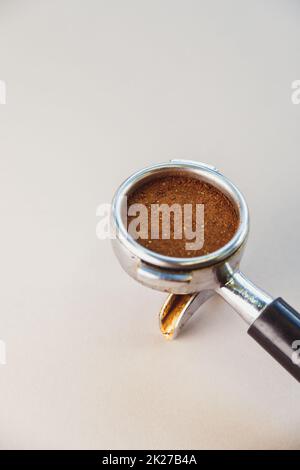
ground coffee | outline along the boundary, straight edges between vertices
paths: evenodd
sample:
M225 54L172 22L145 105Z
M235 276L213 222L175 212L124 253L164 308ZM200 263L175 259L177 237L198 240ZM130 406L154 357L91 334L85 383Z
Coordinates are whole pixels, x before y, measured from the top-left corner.
M232 202L220 191L210 184L189 176L172 175L158 178L144 184L137 188L128 198L128 207L136 203L143 204L147 207L149 216L148 233L148 239L137 238L137 242L151 250L167 256L176 257L190 257L201 256L215 251L225 245L233 236L237 230L239 219L237 212ZM159 239L155 239L151 238L151 204L167 204L171 206L173 203L182 205L189 204L193 204L193 218L192 222L193 228L197 227L194 220L196 204L204 204L204 246L199 250L186 250L186 242L188 241L184 235L184 226L183 228L183 239L174 239L174 232L172 222L170 226L170 239L162 239L161 233ZM129 224L134 217L128 217Z

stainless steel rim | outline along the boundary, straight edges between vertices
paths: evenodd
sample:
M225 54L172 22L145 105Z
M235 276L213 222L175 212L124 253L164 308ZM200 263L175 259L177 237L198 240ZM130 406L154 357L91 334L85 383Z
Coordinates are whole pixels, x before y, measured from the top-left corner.
M112 209L112 218L117 238L131 253L145 262L158 267L177 270L198 268L205 267L217 264L225 260L241 247L247 237L249 226L249 217L247 205L243 196L236 186L224 176L215 169L203 163L187 161L188 160L176 160L158 164L143 169L135 173L123 182L117 191L113 200ZM178 169L191 174L197 175L209 182L230 197L239 212L239 226L234 236L228 243L218 250L212 253L198 257L184 258L169 257L150 250L142 246L129 235L123 221L122 213L125 199L132 189L150 177L162 175L166 171Z

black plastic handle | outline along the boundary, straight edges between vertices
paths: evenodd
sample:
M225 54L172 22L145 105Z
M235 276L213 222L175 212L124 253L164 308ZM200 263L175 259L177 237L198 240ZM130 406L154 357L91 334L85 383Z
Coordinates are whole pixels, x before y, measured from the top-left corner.
M250 327L247 332L252 337L288 371L292 375L300 382L300 314L296 311L281 298L278 298L268 305Z

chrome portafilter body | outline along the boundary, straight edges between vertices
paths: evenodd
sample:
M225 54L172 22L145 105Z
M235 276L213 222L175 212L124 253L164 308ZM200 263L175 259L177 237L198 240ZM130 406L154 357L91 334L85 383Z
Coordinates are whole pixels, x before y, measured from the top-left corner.
M172 160L172 161L151 166L135 173L124 182L117 191L114 198L112 208L112 220L116 234L116 238L113 242L116 254L126 271L137 280L152 288L172 293L183 294L195 292L204 287L216 287L219 283L219 275L223 276L224 267L231 265L233 270L238 263L248 234L249 220L247 205L241 193L230 181L214 168L202 163L180 160ZM152 179L175 174L195 177L209 183L217 188L232 201L239 215L239 226L233 238L224 246L213 253L198 257L178 258L166 256L148 249L141 245L128 234L126 222L127 197L139 186Z

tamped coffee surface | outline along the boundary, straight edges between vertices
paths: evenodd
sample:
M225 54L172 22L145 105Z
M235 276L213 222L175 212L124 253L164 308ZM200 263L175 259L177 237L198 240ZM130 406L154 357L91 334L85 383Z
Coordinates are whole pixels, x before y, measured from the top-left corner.
M160 177L144 184L137 188L128 198L128 208L133 204L142 204L147 207L148 213L148 238L137 238L137 242L149 249L167 256L176 257L190 257L201 256L216 251L230 241L234 235L238 227L239 219L237 212L232 202L219 190L210 184L189 176L180 176L175 175L171 176ZM196 222L196 205L201 203L204 207L204 217L203 221L204 229L204 241L203 246L199 249L187 249L187 243L192 241L186 237L184 212L182 210L182 239L174 239L174 217L170 211L170 238L164 239L162 235L163 231L160 229L159 234L159 238L153 238L151 231L152 216L151 207L154 204L166 204L171 207L174 204L179 204L182 208L188 204L192 205L191 210L192 218L191 223L191 227L195 232L199 227ZM131 216L127 218L129 226L134 217ZM162 214L160 214L160 224L162 221Z

